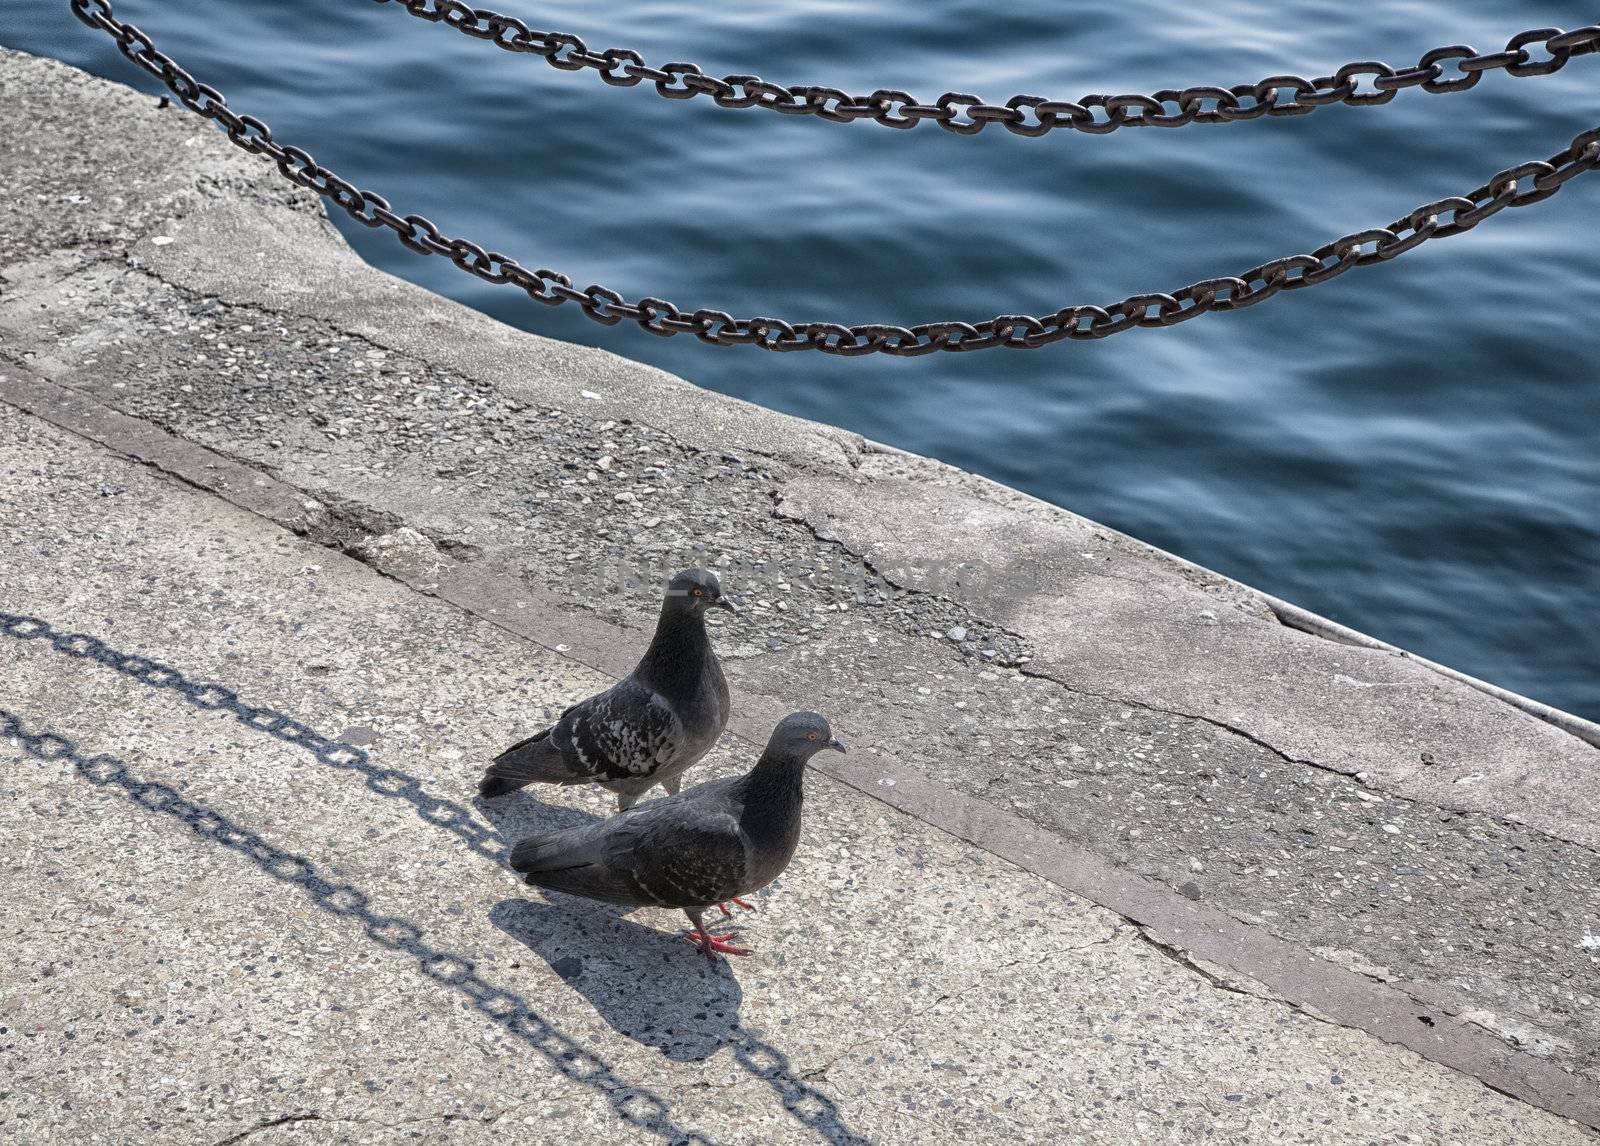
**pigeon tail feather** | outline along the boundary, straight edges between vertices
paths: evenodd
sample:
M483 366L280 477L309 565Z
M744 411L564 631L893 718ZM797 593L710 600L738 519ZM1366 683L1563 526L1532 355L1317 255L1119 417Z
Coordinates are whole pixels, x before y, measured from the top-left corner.
M625 874L609 867L604 860L606 833L595 829L605 827L603 823L587 827L549 833L523 840L514 847L509 858L510 866L523 875L529 884L603 901L636 905L643 902L638 890Z
M480 783L479 794L485 798L492 798L514 790L536 781L561 782L571 780L560 751L550 740L551 729L546 729L515 744L496 757L486 770Z
M541 834L524 839L514 846L509 856L509 865L523 875L594 865L605 861L602 853L603 838L597 838L596 829L605 827L606 820L596 824Z

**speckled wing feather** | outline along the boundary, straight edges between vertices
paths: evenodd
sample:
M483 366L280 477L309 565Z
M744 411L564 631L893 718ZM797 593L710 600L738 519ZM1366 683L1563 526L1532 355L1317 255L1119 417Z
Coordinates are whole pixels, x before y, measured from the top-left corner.
M552 731L552 739L561 750L573 774L605 781L649 776L678 757L686 740L682 723L663 698L629 677L609 690L571 708Z
M606 842L606 866L627 876L647 900L669 907L704 906L723 901L744 890L749 873L749 858L738 820L727 807L700 801L673 800L651 803L613 827Z
M644 804L604 821L524 840L512 850L511 866L539 886L608 901L672 907L709 906L746 890L750 867L746 843L736 815L722 797L730 781L700 787L701 799L678 797Z

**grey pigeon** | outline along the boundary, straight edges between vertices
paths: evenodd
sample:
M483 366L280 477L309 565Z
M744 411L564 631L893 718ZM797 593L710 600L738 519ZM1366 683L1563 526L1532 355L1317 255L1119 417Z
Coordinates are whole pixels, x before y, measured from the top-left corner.
M807 761L822 749L846 751L822 716L806 711L785 717L775 728L757 765L746 775L711 781L679 794L651 802L596 823L524 839L511 851L510 864L531 885L616 904L684 909L694 928L686 936L714 961L717 952L744 956L750 951L706 930L702 919L707 908L766 887L789 865L800 837L803 775Z
M565 784L595 782L617 793L619 811L630 808L652 785L661 784L670 795L679 792L682 774L715 744L729 719L728 687L706 632L705 617L708 608L738 609L723 593L717 575L695 567L675 576L668 585L655 635L635 671L610 689L568 708L554 725L506 749L486 770L478 792L490 799L534 782Z

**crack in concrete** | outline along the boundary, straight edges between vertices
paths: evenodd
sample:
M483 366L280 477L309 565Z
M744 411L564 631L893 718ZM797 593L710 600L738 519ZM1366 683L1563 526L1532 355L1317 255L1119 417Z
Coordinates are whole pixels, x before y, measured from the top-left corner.
M280 1116L260 1122L212 1144L212 1146L234 1146L260 1132L276 1127L299 1122L324 1120L322 1115L313 1112Z
M1285 762L1310 767L1348 778L1381 791L1388 791L1366 783L1355 769L1343 769L1311 759L1295 757L1254 733L1218 718L1167 708L1142 700L1096 692L1066 682L1045 671L1029 667L1030 662L1002 666L1011 668L1026 677L1054 685L1073 695L1089 697L1142 710L1195 721L1219 728L1271 752ZM840 538L823 536L808 518L784 512L777 504L781 491L773 490L774 517L800 524L819 542L833 545L884 581L909 594L937 598L970 612L972 607L944 595L901 582L880 568L867 556L854 550ZM981 618L984 625L1006 634L1031 649L1028 637L986 618ZM1409 800L1397 794L1396 799Z
M1219 718L1167 708L1142 700L1096 692L1066 682L1048 672L1030 667L1031 661L1003 666L1011 668L1026 677L1054 685L1074 695L1089 697L1146 711L1201 722L1228 732L1271 752L1285 762L1314 768L1365 783L1357 774L1357 769L1343 769L1311 759L1295 757L1258 735ZM941 599L971 613L971 606L938 593L903 583L878 567L870 558L852 548L840 538L823 536L808 518L783 511L777 504L781 491L773 490L774 516L804 526L818 542L833 545L886 582L906 593ZM1006 634L1031 649L1031 643L1027 637L986 618L980 618L984 625ZM1281 625L1285 623L1274 615Z
M1451 804L1434 802L1401 794L1392 787L1372 782L1365 771L1357 768L1345 768L1291 755L1256 734L1218 718L1164 707L1141 700L1090 691L1064 682L1044 671L1018 666L1016 670L1025 676L1053 684L1068 692L1163 715L1196 721L1226 731L1270 752L1286 763L1307 767L1345 779L1410 808L1427 808L1468 816L1481 816L1511 831L1528 831L1567 846L1600 855L1600 850L1531 825L1490 815L1484 812Z
M1426 807L1468 815L1484 814L1458 805L1430 802L1401 794L1390 786L1372 782L1362 769L1329 764L1315 759L1292 755L1258 734L1220 718L1167 707L1135 698L1096 692L1065 681L1043 669L1033 668L1031 656L1028 661L1000 664L1026 677L1058 687L1068 693L1176 718L1191 720L1225 731L1267 751L1287 763L1310 768L1346 779L1412 807ZM976 612L971 606L946 595L903 583L837 537L824 536L810 520L802 516L784 512L778 505L782 490L772 490L774 517L802 525L819 543L830 544L887 583L908 594L941 600L964 611L985 627L1011 637L1031 653L1034 649L1029 638ZM1565 845L1600 854L1600 850L1529 825L1493 817L1498 824L1532 831ZM1307 631L1291 626L1275 613L1270 614L1279 624L1299 632ZM1341 643L1319 633L1307 634L1332 643Z
M1215 989L1239 996L1282 1005L1295 1012L1331 1026L1342 1025L1268 991L1253 991L1227 981L1200 963L1188 950L1155 937L1147 925L1132 923L1132 930L1140 940L1164 957L1203 979Z
M490 1114L479 1115L456 1112L408 1116L390 1120L371 1116L325 1114L317 1110L281 1116L263 1121L216 1142L211 1146L233 1146L267 1130L287 1125L306 1122L333 1123L351 1123L392 1129L429 1122L472 1122L491 1123L529 1104L521 1104Z
M910 596L940 601L954 607L973 620L974 624L1010 638L1018 643L1031 660L1034 650L1029 638L981 614L972 605L947 595L907 584L882 569L869 557L853 549L840 538L824 536L808 518L783 511L781 504L783 493L781 486L767 491L773 504L772 515L775 519L800 526L818 543L831 546L852 560L860 563L867 572ZM1019 667L1021 662L1002 661L998 656L992 663L1008 668ZM942 642L933 642L947 651L949 647Z
M1292 756L1256 734L1218 718L1165 707L1143 700L1092 691L1066 682L1044 671L1018 665L1016 670L1025 676L1057 686L1070 693L1159 714L1196 721L1227 731L1271 752L1285 762L1310 767L1348 778L1357 778L1357 770L1345 770L1310 759Z
M1430 807L1469 814L1470 810L1457 806L1429 803L1396 793L1390 788L1369 782L1362 770L1323 763L1315 759L1294 756L1257 734L1220 718L1161 706L1145 700L1097 692L1067 682L1043 670L1029 667L1031 662L1005 666L1026 677L1054 685L1074 695L1089 697L1154 713L1200 722L1230 733L1272 753L1285 762L1308 767L1346 778L1414 806L1426 803ZM909 594L939 599L971 613L971 606L942 594L904 583L878 567L871 559L853 549L840 538L823 536L808 518L782 511L776 503L782 491L773 490L774 516L804 526L818 542L832 545L886 582ZM973 613L987 627L1003 633L1030 647L1029 638L981 615ZM1271 613L1280 625L1335 643L1332 638L1289 625L1275 613ZM1548 832L1540 832L1547 837L1572 846L1585 846Z

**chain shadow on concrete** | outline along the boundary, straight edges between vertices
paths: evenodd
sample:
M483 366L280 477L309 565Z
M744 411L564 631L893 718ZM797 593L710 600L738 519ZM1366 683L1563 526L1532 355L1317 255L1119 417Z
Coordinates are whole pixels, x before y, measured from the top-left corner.
M463 996L482 1015L543 1057L553 1070L604 1097L620 1120L675 1144L717 1145L707 1134L677 1124L664 1098L619 1076L608 1062L553 1025L517 994L494 985L477 972L472 958L434 946L411 920L376 911L366 893L351 884L327 878L308 858L285 850L219 812L191 800L169 784L139 777L127 763L110 754L85 755L71 739L52 731L30 731L16 714L0 707L0 737L17 740L26 755L43 762L66 762L85 780L102 789L114 790L139 807L169 818L196 837L239 854L272 879L303 894L314 907L332 917L359 925L368 939L387 950L413 957L422 976Z
M375 764L363 748L330 738L275 708L247 704L235 691L219 684L194 682L176 668L143 656L121 652L89 634L62 632L40 618L0 611L0 634L26 642L39 641L67 657L99 663L132 680L158 690L167 690L201 711L230 713L243 726L308 751L323 766L361 774L368 788L379 796L408 802L422 821L457 836L475 853L503 865L508 850L495 830L476 819L468 807L425 791L420 780L398 769Z
M702 1060L727 1045L741 1068L770 1085L789 1113L833 1146L866 1146L868 1140L849 1129L834 1102L793 1074L787 1055L738 1025L738 1007L742 994L737 980L727 969L708 978L698 959L686 960L679 937L619 919L617 909L565 896L575 908L566 911L522 900L505 901L490 912L493 924L541 954L574 944L558 930L545 925L534 938L528 931L529 912L546 911L587 933L593 928L595 912L606 912L613 924L624 929L629 968L639 973L651 963L673 967L658 994L635 997L639 1007L660 1006L693 973L703 992L693 1014L705 1013L700 1029L679 1038L668 1028L652 1039L654 1019L636 1008L624 1014L616 995L571 972L583 964L550 959L556 973L586 997L611 1027L680 1061ZM215 683L196 683L173 666L115 649L91 634L62 632L40 618L0 611L0 634L24 641L43 641L56 652L79 660L92 660L148 687L170 691L201 711L228 711L245 727L307 750L324 766L359 773L374 794L407 801L423 821L457 836L475 853L503 866L509 849L500 832L514 825L545 831L595 819L580 811L544 804L519 791L509 806L494 807L474 801L493 826L476 820L465 805L425 792L419 780L401 771L374 763L364 749L329 738L279 710L245 703L234 690ZM512 1000L505 1017L481 1004L478 1008L522 1038L517 1024L536 1024L540 1038L572 1042L535 1014L524 1000L472 977L455 982L432 972L430 958L470 970L470 960L452 953L431 951L415 924L382 916L404 930L399 941L389 943L364 915L345 910L331 891L347 891L366 913L367 896L346 885L329 884L305 858L285 853L217 813L200 808L164 784L139 780L115 757L101 755L111 768L102 784L116 782L136 803L177 816L194 831L246 855L271 875L306 891L320 908L359 920L378 943L417 956L424 974L464 990L469 996ZM66 759L91 780L74 744L49 732L28 739L13 716L0 709L0 733L17 736L28 752L39 759ZM280 875L263 856L281 857L290 875ZM140 791L162 792L159 807L140 798ZM202 825L227 826L227 835L208 833ZM704 1142L697 1132L676 1141ZM174 812L174 808L192 809L193 818ZM52 757L36 749L41 745L60 754ZM555 1063L558 1054L539 1048Z
M491 910L489 919L506 934L538 953L564 981L586 997L607 1024L624 1036L655 1047L673 1061L703 1061L726 1047L739 1067L771 1088L790 1115L832 1146L866 1146L868 1140L849 1128L836 1103L796 1073L787 1055L742 1025L738 1009L743 994L737 978L723 963L704 991L689 999L681 992L683 939L627 920L625 909L572 896L559 896L559 904L520 899L505 899Z

